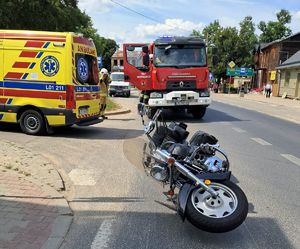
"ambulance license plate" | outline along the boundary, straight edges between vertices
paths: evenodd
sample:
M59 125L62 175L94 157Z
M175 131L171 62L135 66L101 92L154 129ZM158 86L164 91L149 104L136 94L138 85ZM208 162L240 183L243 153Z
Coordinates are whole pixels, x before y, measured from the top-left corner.
M79 111L79 115L87 115L88 113L88 108L80 108Z

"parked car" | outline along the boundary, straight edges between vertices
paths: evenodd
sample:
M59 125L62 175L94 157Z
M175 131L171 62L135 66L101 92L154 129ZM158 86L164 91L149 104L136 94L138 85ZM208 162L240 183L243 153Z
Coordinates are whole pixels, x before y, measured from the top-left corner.
M110 83L108 91L110 97L111 96L124 96L129 97L130 95L130 90L131 88L130 83L126 82L124 82L124 73L122 72L115 72L111 73L111 78L112 82Z

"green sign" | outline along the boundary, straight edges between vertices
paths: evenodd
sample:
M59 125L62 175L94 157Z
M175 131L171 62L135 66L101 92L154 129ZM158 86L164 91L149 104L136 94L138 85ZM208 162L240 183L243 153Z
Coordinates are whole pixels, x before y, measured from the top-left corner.
M251 77L254 75L253 69L249 68L242 67L240 68L227 68L226 73L227 76L230 76Z

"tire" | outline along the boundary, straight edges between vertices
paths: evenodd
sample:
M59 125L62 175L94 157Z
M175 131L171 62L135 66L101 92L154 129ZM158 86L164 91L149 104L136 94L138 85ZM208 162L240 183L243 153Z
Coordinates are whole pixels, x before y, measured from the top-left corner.
M206 107L202 107L198 106L198 107L191 109L190 111L195 119L202 119L206 112Z
M195 189L190 195L187 202L186 211L186 217L193 225L200 229L208 232L217 233L227 232L233 230L243 223L247 216L248 210L248 201L243 191L235 184L229 181L220 183L212 182L210 186L211 187L220 194L218 199L213 199L209 193L200 188Z
M21 130L25 133L29 135L37 135L44 134L46 130L46 125L45 121L43 117L38 111L29 109L23 112L20 118L20 124Z

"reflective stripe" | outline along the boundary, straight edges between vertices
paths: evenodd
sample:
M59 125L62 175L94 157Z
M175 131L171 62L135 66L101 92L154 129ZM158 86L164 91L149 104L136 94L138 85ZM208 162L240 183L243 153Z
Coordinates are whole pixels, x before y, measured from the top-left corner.
M106 93L100 93L100 96L103 97L107 97L109 95Z

